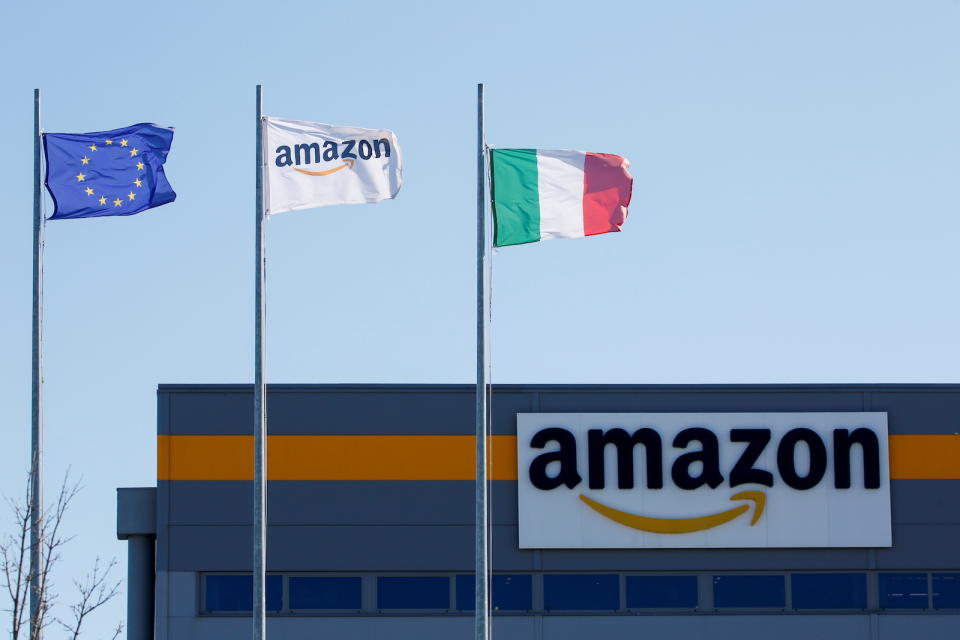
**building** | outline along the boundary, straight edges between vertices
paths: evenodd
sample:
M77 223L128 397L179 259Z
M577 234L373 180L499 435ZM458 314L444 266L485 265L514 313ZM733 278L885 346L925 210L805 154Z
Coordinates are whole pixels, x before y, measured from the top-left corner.
M839 639L955 638L960 624L960 385L501 385L492 399L492 538L494 633L496 640L578 640L595 637ZM269 389L268 634L272 640L300 638L447 640L472 637L474 521L473 450L475 388L468 385L275 385ZM807 424L789 412L829 413L835 425L848 413L884 422L873 490L869 441L847 432L822 438L826 460L816 501L796 487L814 474L817 437L797 444L793 471L772 468L784 462L785 435L744 468L755 472L742 477L769 494L767 511L756 527L730 508L712 517L730 521L707 532L667 535L623 531L623 540L712 540L718 548L595 548L585 532L582 548L521 548L520 538L560 529L540 505L533 520L517 506L526 478L525 435L517 452L518 414L701 414L682 423L712 424L733 411L745 425ZM129 637L139 640L234 640L250 632L253 387L246 385L162 385L158 392L158 478L156 488L118 490L118 536L129 540ZM822 537L791 538L793 526L770 534L794 495L810 504L834 504ZM727 500L733 486L731 456L746 449L746 441L733 450L720 434L723 484L689 491ZM665 437L661 476L667 484L682 452ZM622 463L616 443L607 448L606 491L624 491L610 465ZM666 491L641 482L655 460L636 456L634 492ZM616 528L582 500L565 503L580 519ZM580 490L599 481L587 462L582 440L579 461ZM725 538L725 530L754 535L767 526L764 538ZM542 460L548 477L557 478L559 466ZM787 538L809 546L779 548L776 542ZM870 502L877 509L863 516L858 505ZM566 424L562 415L537 424ZM689 466L702 477L709 463Z

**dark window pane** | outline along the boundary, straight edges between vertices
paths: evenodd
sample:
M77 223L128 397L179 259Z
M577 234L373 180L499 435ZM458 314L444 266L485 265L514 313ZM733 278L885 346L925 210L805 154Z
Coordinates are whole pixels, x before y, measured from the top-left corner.
M697 581L696 576L626 576L626 608L695 608L698 602Z
M475 592L474 575L457 575L455 579L456 583L456 608L462 611L475 610Z
M791 576L792 586L792 598L794 609L866 609L866 574L852 573L842 574L795 574Z
M933 607L937 609L956 608L960 608L960 573L933 573Z
M253 595L252 597L253 581L252 575L205 575L205 609L209 612L247 612L252 611ZM266 608L270 611L279 611L282 607L282 576L269 574L266 578Z
M497 574L492 577L491 585L492 593L492 607L494 611L524 611L532 609L532 575L507 575ZM473 574L456 576L456 602L458 610L469 611L475 610L475 583Z
M295 610L318 609L361 609L361 577L324 577L304 576L302 577L289 577L288 584L290 609Z
M735 607L785 607L785 584L783 576L732 576L714 576L714 603L716 608Z
M879 603L881 608L905 608L922 609L928 607L928 585L926 573L880 573L879 578Z
M441 576L417 577L394 576L396 577L378 577L377 582L378 588L377 601L379 609L449 609L449 578Z
M546 610L619 610L619 576L614 574L594 575L564 574L548 574L543 577L544 589L544 605Z

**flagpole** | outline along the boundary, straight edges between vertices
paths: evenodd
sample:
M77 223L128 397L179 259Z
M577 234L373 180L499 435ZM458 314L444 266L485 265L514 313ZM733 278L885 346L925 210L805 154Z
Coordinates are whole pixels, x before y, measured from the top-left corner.
M264 290L265 282L265 242L263 200L263 174L262 131L263 124L262 85L256 85L256 222L255 335L254 430L253 581L253 640L263 640L266 636L266 612L265 593L266 571L266 393L263 369L265 356L264 334L265 304Z
M41 91L38 87L34 92L34 179L33 270L32 358L32 417L31 440L30 507L30 640L40 640L43 632L41 616L44 597L42 579L43 547L43 513L42 468L43 424L42 388L43 380L43 353L42 346L43 328L42 305L44 222L42 210L41 143Z
M487 256L485 197L483 83L477 85L477 315L477 374L475 435L476 439L475 508L475 640L489 640L489 538L487 469L488 375L486 349L488 325Z

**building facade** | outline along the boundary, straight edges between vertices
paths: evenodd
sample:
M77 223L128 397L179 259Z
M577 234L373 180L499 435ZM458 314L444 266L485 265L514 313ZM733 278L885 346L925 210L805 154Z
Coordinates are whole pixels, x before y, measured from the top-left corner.
M491 488L493 637L499 640L579 640L591 636L610 637L841 639L955 638L960 629L960 385L498 385L492 396ZM474 387L466 385L275 385L268 392L268 634L273 640L300 638L447 640L472 637L474 540ZM817 546L789 548L589 548L520 548L518 481L525 481L526 467L518 467L518 414L781 414L808 413L871 413L884 416L889 434L882 481L889 492L890 546ZM168 640L213 640L244 637L251 625L253 394L250 385L162 385L158 391L158 471L156 488L119 490L118 535L129 540L129 638ZM854 463L853 484L871 476L864 446L864 463ZM749 531L748 513L735 525ZM638 455L636 476L644 470Z

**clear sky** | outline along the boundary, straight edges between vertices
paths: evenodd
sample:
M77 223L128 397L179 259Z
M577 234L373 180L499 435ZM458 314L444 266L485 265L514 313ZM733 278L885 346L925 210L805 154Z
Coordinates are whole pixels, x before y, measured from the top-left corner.
M115 488L155 483L155 391L158 383L251 382L253 363L254 86L263 83L268 115L395 130L404 153L405 183L395 202L280 214L268 223L268 380L272 382L472 382L474 373L475 83L487 83L487 141L496 146L571 148L628 156L636 184L624 233L506 248L494 256L493 381L497 383L958 382L960 236L960 4L957 0L752 2L520 2L480 2L58 2L1 4L3 79L0 127L4 230L0 237L0 421L0 490L18 496L28 467L30 406L32 89L43 88L45 130L96 132L144 121L177 127L166 170L178 201L133 217L50 222L46 230L46 383L47 485L52 489L68 467L86 486L65 526L78 537L68 547L59 583L67 601L70 580L98 555L125 560L126 548L115 539ZM102 637L124 610L121 600L91 621L89 638Z

